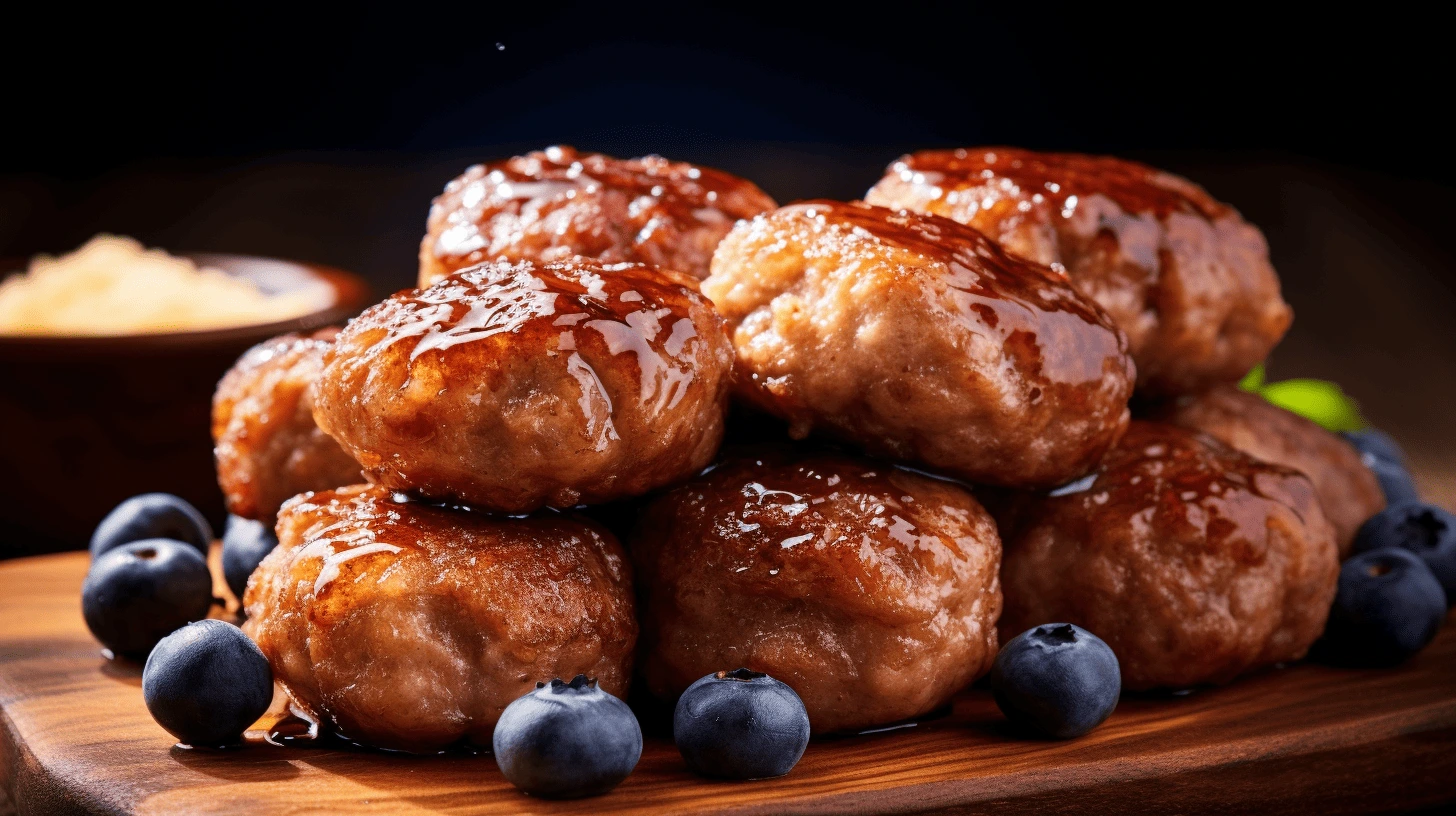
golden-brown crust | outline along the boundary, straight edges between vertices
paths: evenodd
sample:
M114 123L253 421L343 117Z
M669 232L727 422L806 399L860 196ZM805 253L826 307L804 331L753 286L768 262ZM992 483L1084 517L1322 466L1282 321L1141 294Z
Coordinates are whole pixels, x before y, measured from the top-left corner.
M1051 493L1019 496L1001 517L1006 547L1002 575L1005 608L1000 627L1003 640L1048 621L1080 624L1108 642L1118 656L1126 689L1177 688L1225 682L1246 671L1300 658L1323 630L1339 570L1333 529L1325 519L1310 482L1303 474L1248 457L1210 438L1172 425L1135 421L1093 477Z
M1196 392L1218 383L1235 381L1266 356L1288 328L1293 315L1282 297L1262 233L1190 181L1137 163L1113 158L990 147L973 149L924 151L899 158L865 198L873 204L940 214L980 229L1013 254L1065 269L1074 285L1105 308L1129 337L1142 391L1156 396Z
M815 732L861 728L923 714L945 703L951 695L988 670L996 652L995 620L1001 609L997 573L1001 549L993 522L971 495L957 486L880 463L831 454L792 460L782 453L767 453L730 460L655 500L640 520L631 544L644 604L644 676L652 692L670 699L706 673L743 666L768 673L793 687L805 703Z
M494 263L463 270L427 288L400 292L351 321L336 342L317 385L316 419L360 461L370 481L425 497L511 512L603 502L640 493L691 475L710 461L721 439L731 376L732 351L720 318L688 277L640 265L576 261L556 264Z
M426 286L454 271L488 260L562 261L581 256L609 263L638 262L675 269L699 279L706 277L713 248L737 221L774 208L775 202L750 182L723 172L654 156L622 160L560 146L471 168L450 183L432 205L420 251L420 286Z
M327 489L360 481L360 466L333 439L317 427L313 417L313 383L322 368L322 360L338 331L330 327L310 335L288 334L265 341L246 352L220 381L213 400L212 423L218 480L231 514L271 523L283 501L299 493Z
M1196 396L1181 397L1155 409L1157 418L1209 435L1254 458L1298 470L1310 477L1326 517L1334 527L1341 558L1349 553L1359 526L1385 507L1385 500L1375 475L1364 465L1358 452L1344 440L1311 421L1268 402L1261 397L1228 385Z
M272 663L275 677L299 708L354 740L379 747L418 752L437 750L463 740L488 747L496 720L505 706L539 682L584 673L621 698L627 693L637 632L630 574L621 546L602 528L575 517L552 514L513 519L394 500L386 489L363 485L295 497L281 510L277 527L280 545L259 565L245 594L246 628Z
M763 409L789 420L795 437L818 427L881 455L914 460L975 482L1031 487L1061 484L1090 470L1125 427L1135 374L1124 337L1098 307L1048 268L1009 256L975 230L941 217L846 203L817 201L791 205L739 225L720 245L703 289L732 327L738 362L738 393Z

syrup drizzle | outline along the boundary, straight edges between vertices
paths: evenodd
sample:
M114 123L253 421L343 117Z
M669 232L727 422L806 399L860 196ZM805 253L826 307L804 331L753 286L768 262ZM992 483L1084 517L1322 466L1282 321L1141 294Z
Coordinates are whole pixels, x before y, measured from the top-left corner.
M1076 291L1064 276L1049 267L1010 255L977 230L945 217L864 204L816 200L784 207L779 211L813 220L828 230L846 231L858 237L909 250L944 268L934 279L967 322L973 334L992 334L1006 348L1024 349L1036 359L1024 361L1022 367L1047 384L1076 386L1101 383L1109 367L1126 365L1123 347L1108 315Z
M979 194L990 199L1009 198L1022 199L1037 205L1046 200L1064 218L1072 218L1080 206L1096 195L1112 200L1124 211L1164 218L1175 212L1195 214L1211 220L1230 214L1230 210L1192 182L1139 163L1110 157L1067 153L1041 153L1003 146L968 149L922 151L904 156L890 165L888 172L907 184L935 188L937 198Z

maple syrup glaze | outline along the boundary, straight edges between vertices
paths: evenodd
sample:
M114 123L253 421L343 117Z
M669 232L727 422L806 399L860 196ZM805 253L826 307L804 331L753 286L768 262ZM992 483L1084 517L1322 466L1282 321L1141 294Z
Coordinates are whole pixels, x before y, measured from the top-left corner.
M337 342L317 385L316 418L353 455L373 482L438 500L451 500L486 509L523 513L546 505L565 507L635 495L695 472L709 461L721 439L732 357L721 320L689 277L640 265L577 261L549 264L496 262L463 270L424 289L401 292L352 320Z
M308 336L289 333L263 342L246 351L218 383L212 406L212 428L217 476L231 514L272 523L281 504L298 493L358 482L361 478L358 463L317 426L313 416L313 386L338 330L329 327Z
M424 286L460 268L491 259L558 261L580 256L608 262L640 262L673 268L698 278L705 277L714 246L738 219L748 218L775 207L775 202L750 182L721 171L651 156L626 161L558 146L492 163L473 166L449 184L432 206L420 255L420 283Z
M1344 440L1315 423L1234 386L1224 386L1199 395L1189 395L1152 408L1150 416L1193 430L1203 432L1256 459L1298 470L1310 477L1326 516L1335 529L1341 556L1348 555L1360 526L1386 506L1379 483L1358 452Z
M701 676L731 665L766 672L792 686L804 701L815 733L862 729L920 716L944 704L952 694L988 670L995 653L994 624L1000 605L997 573L1000 548L993 521L968 492L949 482L928 478L885 463L836 454L765 450L735 456L653 500L638 523L631 547L643 600L644 675L652 692L670 700Z
M1040 196L1056 210L1068 214L1083 200L1095 194L1109 198L1130 213L1151 213L1162 218L1174 212L1185 212L1213 220L1230 214L1232 209L1209 196L1202 188L1185 179L1136 162L1111 157L1069 153L1040 153L1006 146L967 149L921 151L901 157L886 170L907 182L943 186L946 194L978 184L992 190L999 189L1012 196Z
M971 319L981 331L989 330L1009 344L1019 335L1038 356L1028 364L1049 385L1080 385L1101 380L1108 360L1126 353L1114 331L1107 331L1111 320L1092 302L1077 294L1064 276L1043 265L1011 256L978 231L949 219L906 210L894 211L860 202L813 200L783 207L786 213L800 208L808 218L823 218L826 223L864 232L887 245L906 249L945 269L938 281L955 293L955 305L974 315ZM1097 343L1058 342L1079 329ZM1057 340L1042 341L1041 334L1053 334ZM1063 319L1072 325L1062 328Z
M1139 390L1156 397L1201 391L1215 384L1235 381L1265 357L1290 325L1291 312L1283 301L1262 233L1190 181L1137 163L1109 157L1041 153L1011 148L994 147L913 153L894 162L865 198L872 204L938 214L977 228L1012 254L1064 270L1076 288L1102 306L1129 337L1139 376Z
M1322 631L1340 569L1332 530L1306 476L1290 469L1252 459L1205 435L1170 425L1136 420L1090 478L1050 493L1017 495L998 515L1006 546L1002 576L1005 606L1000 625L1003 640L1052 619L1084 626L1109 643L1120 660L1125 689L1179 688L1226 682L1245 671L1300 658Z
M1125 339L1104 312L1051 269L1010 255L973 229L946 218L855 203L810 200L740 224L721 244L703 289L731 325L738 359L740 393L754 404L789 421L795 438L820 428L876 454L920 462L977 483L1046 487L1076 478L1092 467L1124 427L1135 374Z
M277 529L280 543L255 572L243 601L249 617L244 627L270 660L276 678L296 707L327 730L378 748L430 753L466 740L486 746L502 709L541 680L585 673L618 697L627 692L637 631L630 573L621 546L605 529L573 515L550 513L514 518L406 501L379 487L362 485L295 497L281 509Z

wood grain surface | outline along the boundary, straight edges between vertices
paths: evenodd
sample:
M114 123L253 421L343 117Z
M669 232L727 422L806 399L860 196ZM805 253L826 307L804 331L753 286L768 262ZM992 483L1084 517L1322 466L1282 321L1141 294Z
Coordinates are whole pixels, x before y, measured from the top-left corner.
M20 813L550 813L661 812L778 813L997 812L1358 813L1428 807L1456 800L1456 631L1445 631L1433 646L1399 670L1359 671L1305 664L1253 676L1229 686L1170 697L1125 697L1112 719L1088 737L1068 742L1039 741L1010 732L986 691L971 690L958 697L949 716L878 735L814 741L793 773L779 780L748 783L707 782L689 774L669 740L650 735L637 771L609 796L561 804L528 798L507 785L489 756L407 757L367 751L281 748L259 742L225 753L183 750L149 718L140 695L140 668L105 661L80 619L79 590L87 560L84 552L16 560L0 564L0 784Z

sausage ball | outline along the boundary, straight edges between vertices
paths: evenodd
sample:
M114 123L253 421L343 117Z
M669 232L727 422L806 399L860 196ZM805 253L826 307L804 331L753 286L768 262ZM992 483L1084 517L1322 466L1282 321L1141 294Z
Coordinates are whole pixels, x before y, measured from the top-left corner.
M731 325L737 356L739 393L750 402L789 421L791 435L799 439L820 428L878 455L914 460L973 482L1023 487L1052 486L1086 474L1125 428L1135 375L1125 337L1100 309L1048 268L1008 256L978 232L948 219L851 203L816 201L788 206L740 225L720 244L703 289Z
M547 264L495 262L460 271L427 288L400 292L351 321L338 339L318 382L315 417L362 464L369 481L424 497L508 512L525 512L547 505L563 507L635 495L691 475L710 461L722 437L733 355L720 318L689 277L644 266L579 261Z
M1001 604L997 573L1001 549L994 522L970 494L958 486L876 462L835 455L816 455L794 461L770 454L731 460L653 501L641 519L631 545L644 605L644 676L651 691L670 700L707 673L743 667L767 673L793 687L805 703L814 732L858 729L921 715L946 703L952 695L989 670L997 649L995 625Z
M1385 508L1385 500L1375 475L1363 464L1360 454L1344 440L1311 421L1232 386L1223 386L1197 396L1182 397L1155 410L1159 418L1192 430L1203 432L1256 459L1298 470L1311 478L1323 512L1334 528L1341 557L1347 555L1361 524Z
M336 441L317 426L313 417L314 383L323 367L322 360L337 334L337 329L326 329L311 335L287 334L262 343L247 351L220 381L213 400L212 424L218 480L231 514L272 523L281 503L298 493L356 483L361 479L359 465Z
M1007 545L1002 573L1006 605L999 629L1003 640L1048 621L1080 625L1105 640L1119 657L1124 688L1141 690L1226 682L1249 670L1300 658L1321 633L1335 592L1339 565L1332 528L1325 519L1309 479L1294 470L1252 459L1206 436L1171 425L1135 421L1095 474L1047 494L1023 495L1001 527Z
M270 660L276 680L302 712L351 739L377 747L417 752L434 751L462 741L489 747L493 728L505 706L543 681L582 673L598 679L602 688L622 698L627 692L637 631L629 569L618 541L596 525L564 515L505 518L396 500L385 488L360 485L293 498L280 512L277 528L280 543L252 575L244 601L249 618L245 628Z
M457 270L488 260L560 261L580 257L611 263L636 262L671 268L699 279L706 277L714 248L736 221L772 209L776 203L750 182L723 172L652 156L625 161L598 154L581 154L569 147L553 147L491 164L472 166L450 183L432 205L420 251L420 286L426 286Z
M1292 312L1285 302L1261 232L1194 183L1140 164L1108 157L1045 153L998 147L918 152L898 159L865 198L871 203L939 214L976 227L1017 256L1064 269L1078 290L1099 303L1129 336L1142 391L1156 395L1189 393L1238 379L1267 356L1291 324Z

